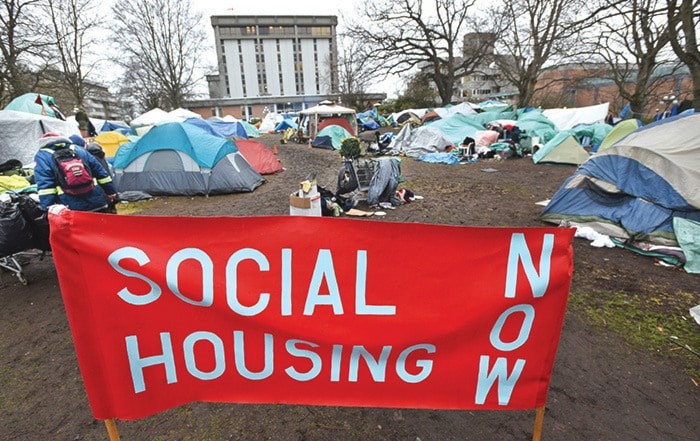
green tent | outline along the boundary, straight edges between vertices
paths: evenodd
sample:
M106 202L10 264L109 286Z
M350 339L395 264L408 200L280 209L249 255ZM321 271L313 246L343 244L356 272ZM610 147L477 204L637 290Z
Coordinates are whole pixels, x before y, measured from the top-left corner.
M41 115L44 115L56 118L63 119L63 115L57 115L56 111L60 112L53 97L48 96L35 93L26 93L12 100L5 108L5 110L11 110Z
M579 165L586 161L590 155L579 143L574 136L567 132L561 132L534 153L532 158L534 163L553 163L575 165Z
M596 151L600 152L608 148L638 128L642 125L640 121L636 119L628 119L626 120L622 120L613 127L599 145Z

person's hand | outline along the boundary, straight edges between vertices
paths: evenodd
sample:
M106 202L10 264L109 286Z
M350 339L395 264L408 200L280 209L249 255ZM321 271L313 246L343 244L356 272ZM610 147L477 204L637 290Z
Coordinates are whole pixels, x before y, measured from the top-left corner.
M108 201L111 203L115 203L117 200L118 196L115 192L115 194L110 194L106 196Z

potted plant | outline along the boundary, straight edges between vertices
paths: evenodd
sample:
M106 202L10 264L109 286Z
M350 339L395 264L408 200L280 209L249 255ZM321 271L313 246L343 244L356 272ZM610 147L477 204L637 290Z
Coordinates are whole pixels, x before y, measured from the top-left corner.
M351 137L341 140L341 146L339 152L341 156L345 160L352 161L362 156L362 152L359 138L355 137Z

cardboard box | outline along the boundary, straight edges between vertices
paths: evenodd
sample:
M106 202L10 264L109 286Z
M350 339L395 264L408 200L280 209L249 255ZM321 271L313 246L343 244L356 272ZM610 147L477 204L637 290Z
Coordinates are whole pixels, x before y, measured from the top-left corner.
M290 195L290 215L303 216L321 216L321 196L317 189L316 185L313 185L311 189L308 193L305 193L301 190L296 191Z

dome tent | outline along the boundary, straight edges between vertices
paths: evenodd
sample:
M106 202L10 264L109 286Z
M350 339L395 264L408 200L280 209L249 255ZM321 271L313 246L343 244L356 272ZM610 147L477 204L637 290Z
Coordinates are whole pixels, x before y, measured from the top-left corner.
M542 220L558 224L563 221L576 226L589 226L599 233L626 240L673 246L677 245L673 225L674 217L700 221L700 112L689 115L671 118L639 128L611 146L591 157L577 169L575 173L563 183L554 195L541 216Z
M191 124L173 122L155 126L137 141L122 145L117 152L114 162L115 184L120 192L129 190L146 192L155 195L199 195L222 194L252 191L264 182L264 178L247 162L232 140L211 135L204 130Z

